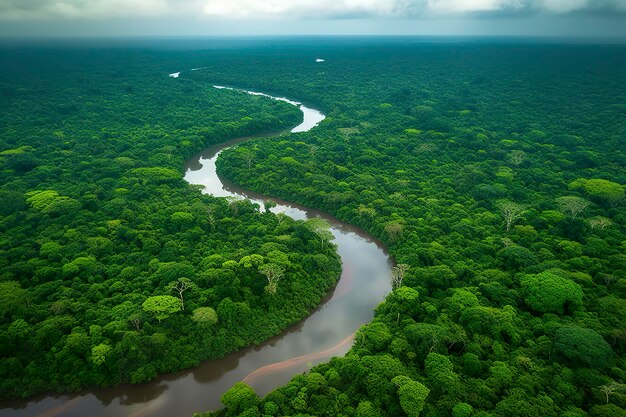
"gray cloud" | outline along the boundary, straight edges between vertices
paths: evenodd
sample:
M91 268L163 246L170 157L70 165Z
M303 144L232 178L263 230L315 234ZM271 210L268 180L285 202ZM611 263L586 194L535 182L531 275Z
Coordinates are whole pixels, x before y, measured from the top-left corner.
M575 12L584 13L598 11L626 13L626 0L314 0L204 0L204 13L210 16L234 18L282 18L286 17L303 18L390 17L407 17L494 14L526 14L530 13L545 14L565 14Z
M0 0L0 20L22 21L27 20L90 19L142 17L204 17L210 19L299 19L303 20L318 19L376 18L439 18L449 16L483 16L545 14L563 15L570 14L626 14L626 0L314 0L118 0Z
M203 0L0 0L0 19L9 20L28 20L77 19L101 19L126 17L153 17L179 15L194 15L201 11L203 6Z

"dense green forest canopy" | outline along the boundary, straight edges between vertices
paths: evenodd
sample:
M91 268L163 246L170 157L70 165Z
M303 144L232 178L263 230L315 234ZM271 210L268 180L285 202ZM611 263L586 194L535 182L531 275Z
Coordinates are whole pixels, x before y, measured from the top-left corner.
M159 65L155 56L134 51L6 51L0 52L0 338L0 398L27 396L43 391L72 391L82 387L147 381L161 373L177 371L269 338L309 314L339 277L340 264L332 244L321 245L318 235L305 223L263 212L248 201L231 201L206 196L183 180L184 160L208 145L255 133L279 130L296 125L302 117L300 110L288 104L232 91L218 91L205 81L172 80L168 65Z
M208 68L194 77L260 88L319 104L329 116L321 126L293 141L285 137L252 141L223 154L217 163L220 174L245 187L325 210L370 232L387 244L399 264L394 276L397 288L377 309L375 321L359 331L349 355L317 367L260 401L240 384L222 398L226 408L215 415L436 416L623 416L626 412L626 274L626 216L624 192L626 181L626 48L618 46L465 43L429 44L390 42L386 44L356 43L314 50L245 51ZM241 148L256 152L250 170L241 156ZM317 55L326 62L312 64Z
M181 367L170 357L150 357L164 345L178 353L176 361L212 356L177 331L218 324L205 340L215 351L232 349L249 342L255 324L247 314L254 307L272 311L274 298L264 288L253 262L280 264L271 252L292 253L289 268L305 282L324 279L330 286L338 265L331 251L320 254L320 244L298 223L283 224L243 203L237 208L191 191L179 179L183 158L204 145L243 133L290 125L298 116L286 107L251 97L207 88L214 83L250 88L313 103L329 116L318 128L303 134L254 140L225 153L217 160L220 174L250 189L323 209L385 241L398 265L394 272L395 289L377 309L375 321L359 330L351 352L298 377L261 400L241 382L226 393L218 416L521 416L623 416L626 412L626 300L626 215L624 196L626 154L626 48L619 46L541 44L524 42L422 42L403 39L337 40L229 42L209 50L126 50L8 52L2 55L1 89L2 111L2 239L2 367L4 396L22 395L14 387L36 386L26 394L47 388L41 375L55 375L54 389L146 379L158 372ZM185 293L185 311L175 310L176 286L191 278L197 287ZM201 67L205 69L184 74L176 85L154 75ZM46 97L37 114L30 112L35 94ZM309 278L321 261L329 273ZM230 124L232 129L213 135L213 128ZM200 120L211 135L195 132ZM214 222L205 217L207 206L213 207ZM184 226L201 218L200 230ZM234 120L232 107L247 110ZM137 311L142 317L139 329L133 327ZM89 240L109 238L111 246ZM118 375L134 362L142 365ZM85 371L79 375L67 371L77 367Z

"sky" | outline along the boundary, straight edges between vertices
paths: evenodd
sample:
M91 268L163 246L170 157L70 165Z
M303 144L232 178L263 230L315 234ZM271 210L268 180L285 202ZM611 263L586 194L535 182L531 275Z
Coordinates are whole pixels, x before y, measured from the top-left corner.
M0 0L0 37L40 37L181 36L294 35L425 35L603 37L626 39L626 0L13 0Z

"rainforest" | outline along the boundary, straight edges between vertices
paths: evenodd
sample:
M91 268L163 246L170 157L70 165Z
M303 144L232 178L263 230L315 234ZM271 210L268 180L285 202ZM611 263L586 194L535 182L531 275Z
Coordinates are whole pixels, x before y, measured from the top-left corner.
M0 416L72 415L115 415L240 416L443 417L626 416L626 49L625 45L511 39L378 37L38 42L19 46L0 44ZM168 395L168 383L199 368L221 368L229 355L270 349L288 334L303 349L265 363L246 364L246 355L228 363L229 368L248 366L260 376L274 365L291 371L285 381L253 385L245 373L205 392L220 401L185 409L186 395ZM187 179L196 165L208 162L192 157L211 147L221 187L242 190L232 198ZM329 300L351 307L360 293L373 295L365 303L324 316L320 332L307 336L307 318L332 308ZM307 118L306 108L318 109L322 116L305 129L293 129ZM195 374L194 397L202 397L204 379ZM344 326L332 341L324 339L333 326ZM289 204L310 214L290 217ZM305 367L290 368L297 356Z

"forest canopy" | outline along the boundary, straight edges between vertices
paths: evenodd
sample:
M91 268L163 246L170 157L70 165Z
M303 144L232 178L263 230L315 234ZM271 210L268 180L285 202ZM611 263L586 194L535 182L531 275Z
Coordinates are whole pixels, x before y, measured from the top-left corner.
M605 416L626 414L626 341L625 172L626 50L621 46L464 43L442 44L391 40L326 46L323 65L305 65L306 50L265 57L254 51L227 61L241 63L227 75L216 65L196 77L252 85L320 105L329 117L318 128L298 136L297 143L284 137L252 141L224 153L217 162L219 174L244 187L325 210L344 221L357 225L386 243L398 265L405 265L401 278L394 276L395 291L377 308L375 320L357 332L352 350L344 357L316 367L246 408L246 415L417 416ZM240 150L254 147L258 157L249 169ZM229 404L217 416L238 415ZM254 72L244 64L246 59L256 59ZM298 68L298 83L287 69Z
M323 298L339 277L340 264L333 244L320 247L319 238L305 223L259 211L258 205L208 196L183 180L184 161L207 146L254 133L281 130L298 124L303 114L292 105L232 91L218 91L204 81L172 82L166 70L132 54L120 56L102 51L89 57L75 50L70 59L56 51L3 51L0 60L0 317L0 398L26 397L44 391L68 392L87 387L145 382L161 374L196 366L206 358L216 358L248 345L260 343L306 316ZM263 272L280 262L282 278L267 291L267 280Z
M323 210L370 233L385 244L396 263L393 292L377 308L374 320L357 331L351 351L296 377L262 399L243 383L237 383L221 397L225 408L211 415L376 417L617 416L626 414L626 308L625 113L626 107L626 49L620 45L565 45L524 42L425 42L402 39L378 40L332 39L193 51L15 52L1 64L14 70L0 72L1 130L0 276L2 397L28 395L47 389L72 390L82 386L137 382L255 342L303 316L336 280L339 267L333 246L321 245L314 226L279 219L244 201L235 205L205 196L182 182L183 160L210 143L296 124L299 116L290 106L230 91L210 89L212 83L250 88L314 104L328 116L320 126L304 134L254 139L222 153L217 162L220 175L248 189ZM177 83L153 75L202 66ZM68 56L80 64L75 71L62 67ZM284 273L276 287L268 277Z

